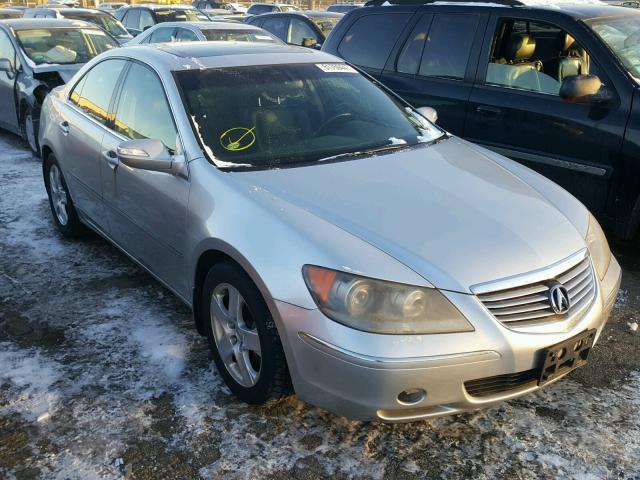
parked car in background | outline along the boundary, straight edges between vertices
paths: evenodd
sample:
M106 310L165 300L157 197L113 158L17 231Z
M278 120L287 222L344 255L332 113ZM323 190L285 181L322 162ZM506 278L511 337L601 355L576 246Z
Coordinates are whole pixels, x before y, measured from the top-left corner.
M209 21L208 17L192 6L178 5L170 5L138 4L127 8L117 10L113 15L119 19L131 35L136 36L157 23L183 21Z
M238 3L228 3L220 2L213 0L198 0L191 3L195 8L206 11L209 10L224 10L228 13L233 13L242 14L246 13L248 8Z
M344 14L321 11L307 11L305 12L271 13L249 17L245 22L264 29L268 31L285 42L293 45L297 45L314 48L320 48L325 41L328 35L335 26L341 19Z
M239 3L225 3L223 7L232 13L241 14L246 14L248 10L248 7L243 5Z
M330 5L327 9L328 12L342 13L346 13L357 8L364 6L364 3L335 3L337 4Z
M254 26L241 23L237 24L231 24L223 22L168 22L155 25L133 39L126 45L198 41L223 41L269 43L282 44L281 40L264 30Z
M101 10L95 9L73 8L45 8L39 7L27 10L23 13L25 18L54 18L86 21L95 24L104 30L113 37L121 44L130 41L133 37L117 19L112 15Z
M44 101L40 136L44 178L54 222L63 236L79 235L86 224L123 249L194 309L197 330L206 336L218 371L232 392L245 403L258 404L295 392L303 400L352 418L409 421L472 410L537 390L585 363L616 300L621 271L598 224L581 203L552 182L513 161L445 133L395 95L331 55L291 46L209 42L174 45L128 47L100 56Z
M286 4L268 3L253 3L247 10L247 15L258 15L271 12L284 12L297 11L301 9L293 5Z
M23 17L23 12L20 10L13 9L9 8L0 8L0 20L6 19L21 18Z
M437 3L422 5L398 5L372 6L347 13L323 47L324 51L336 54L361 68L416 106L431 106L437 109L439 124L449 131L526 164L569 190L619 236L629 238L637 234L640 220L640 90L637 80L640 76L640 11L597 3L509 5L507 0L503 6L485 2Z
M118 47L118 43L101 29L87 22L55 19L17 19L0 21L0 127L21 135L26 139L33 153L39 153L37 137L41 105L48 93L54 88L63 84L85 63L102 52Z
M243 14L219 13L222 11L214 10L201 10L201 12L207 17L209 21L219 22L236 23L243 23L247 17Z
M112 13L117 10L124 7L126 7L130 4L125 3L115 2L107 2L99 4L98 9L105 11L109 13Z
M62 6L71 8L78 7L80 6L79 2L78 2L74 0L48 0L46 4L48 6L54 7L57 6Z

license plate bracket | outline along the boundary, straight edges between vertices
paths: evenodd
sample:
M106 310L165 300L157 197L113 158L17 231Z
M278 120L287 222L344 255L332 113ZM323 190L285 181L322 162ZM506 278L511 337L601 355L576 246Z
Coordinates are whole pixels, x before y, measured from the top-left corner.
M538 379L538 385L541 386L587 363L588 356L595 341L597 330L591 329L562 342L542 350L543 359L541 362Z

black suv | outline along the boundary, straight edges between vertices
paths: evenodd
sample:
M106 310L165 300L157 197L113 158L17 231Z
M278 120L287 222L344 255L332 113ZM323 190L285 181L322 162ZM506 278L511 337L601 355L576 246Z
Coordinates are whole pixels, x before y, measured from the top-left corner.
M472 3L467 0L458 4L450 2L370 6L349 12L332 32L321 50L338 55L370 74L417 107L430 106L437 110L440 124L449 131L526 164L560 184L577 197L620 237L629 238L637 234L640 217L640 12L633 9L584 2L571 5L527 6L515 0Z

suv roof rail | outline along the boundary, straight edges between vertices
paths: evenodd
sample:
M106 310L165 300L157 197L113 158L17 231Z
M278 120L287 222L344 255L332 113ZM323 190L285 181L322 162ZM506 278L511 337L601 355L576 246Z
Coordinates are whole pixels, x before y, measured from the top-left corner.
M510 6L524 6L527 4L519 0L370 0L365 3L365 6L399 5L418 5L438 3L450 4L461 3L469 4L470 3L477 3L486 5L491 4Z

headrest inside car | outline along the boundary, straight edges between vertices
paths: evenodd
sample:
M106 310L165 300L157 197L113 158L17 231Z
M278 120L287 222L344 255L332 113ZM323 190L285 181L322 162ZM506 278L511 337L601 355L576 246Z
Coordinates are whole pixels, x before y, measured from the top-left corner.
M572 36L565 32L561 32L558 36L557 41L557 49L562 52L566 52L574 46L576 40Z
M511 37L505 54L508 61L519 61L528 60L533 57L536 47L536 43L535 39L525 34L518 35L514 35Z

